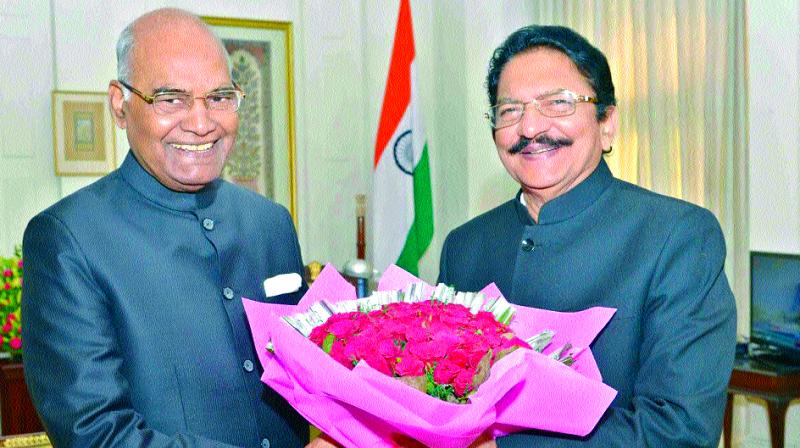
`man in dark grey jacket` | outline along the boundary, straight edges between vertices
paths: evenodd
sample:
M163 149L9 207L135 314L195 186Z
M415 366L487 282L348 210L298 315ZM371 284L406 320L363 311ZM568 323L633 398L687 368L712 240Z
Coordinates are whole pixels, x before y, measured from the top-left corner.
M308 424L281 398L260 382L260 370L240 298L296 304L305 288L298 276L297 291L268 298L261 285L264 279L280 274L303 272L301 256L292 220L286 209L254 193L218 178L237 135L238 107L244 95L232 81L225 49L201 20L185 11L164 9L141 16L122 32L118 46L119 77L109 85L109 101L116 124L126 131L131 150L119 169L43 211L29 223L24 238L26 276L23 297L25 372L33 400L55 447L133 447L302 446L307 440Z
M716 447L719 441L727 384L734 360L736 315L733 297L724 273L725 243L717 221L710 212L694 205L654 193L614 178L602 157L611 147L618 119L612 79L605 56L574 31L562 27L530 26L513 33L493 54L487 81L490 104L489 118L500 160L522 189L514 199L462 225L448 235L442 251L439 281L463 290L478 290L493 281L512 303L561 311L575 311L594 306L614 307L619 310L591 347L605 382L620 392L592 434L582 438L532 431L483 442L481 446L530 447L596 446L601 447Z

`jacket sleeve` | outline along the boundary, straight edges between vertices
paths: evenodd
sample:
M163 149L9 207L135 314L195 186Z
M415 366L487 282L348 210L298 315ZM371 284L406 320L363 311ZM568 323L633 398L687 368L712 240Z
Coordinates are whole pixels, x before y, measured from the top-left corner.
M540 432L514 434L497 440L499 447L565 447L576 446L621 447L643 446L658 447L717 447L719 440L727 386L734 363L736 320L735 302L723 270L726 252L724 240L716 219L707 210L693 209L684 215L676 217L676 223L662 249L650 285L641 285L649 290L641 321L643 336L639 352L639 368L635 380L634 395L631 408L610 407L592 434L582 439Z
M24 236L25 275L22 301L24 366L27 384L35 406L54 445L62 447L115 446L186 447L223 447L227 445L189 434L164 434L151 429L131 405L128 384L120 372L123 361L114 329L111 299L103 292L109 285L100 286L96 281L90 261L85 258L76 240L65 225L52 215L40 214L29 223Z
M291 216L287 210L283 208L283 216L286 223L286 232L279 233L282 235L291 235L291 242L292 248L291 252L294 256L296 267L296 271L300 276L302 280L300 289L294 294L295 299L292 304L295 304L300 301L309 288L306 281L305 268L302 258L300 245L296 230Z
M452 234L451 232L445 239L442 249L440 257L440 264L438 277L437 284L442 283L449 285L453 281L449 277L448 266L449 250Z

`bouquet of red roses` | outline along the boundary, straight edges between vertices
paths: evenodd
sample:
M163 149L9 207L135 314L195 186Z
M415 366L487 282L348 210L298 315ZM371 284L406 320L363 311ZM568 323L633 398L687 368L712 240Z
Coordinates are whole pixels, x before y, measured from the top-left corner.
M279 393L314 425L345 446L393 446L392 441L408 436L432 447L465 447L488 429L495 437L531 427L581 436L590 433L617 393L603 383L588 346L613 315L614 309L593 308L577 313L559 313L519 306L511 322L511 308L493 284L477 294L438 293L429 285L419 284L406 294L399 293L420 280L393 265L385 272L378 287L381 292L367 299L355 299L355 289L328 265L297 306L243 301L264 373L261 380ZM537 339L544 330L552 330L552 346L559 347L553 356L528 349L524 338ZM564 347L570 347L571 367L560 361Z
M394 290L379 296L379 302L387 302L371 310L367 309L332 314L321 325L315 326L308 337L342 365L351 369L361 361L367 362L370 367L432 396L454 403L467 403L468 395L488 378L491 365L518 347L530 348L529 344L516 337L512 331L489 311L474 311L459 302L483 303L483 295L474 295L468 299L458 300L469 295L461 293L455 294L451 288L440 285L430 299L421 301L401 301L413 295L415 284L411 284L406 294ZM509 306L497 306L499 301L490 304L496 309L511 310ZM325 308L329 310L336 307L325 303ZM450 298L455 298L456 303L448 303Z

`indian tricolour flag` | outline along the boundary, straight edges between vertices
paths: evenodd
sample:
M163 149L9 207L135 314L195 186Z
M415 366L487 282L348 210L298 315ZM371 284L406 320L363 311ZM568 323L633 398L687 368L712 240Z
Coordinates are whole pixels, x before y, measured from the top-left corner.
M418 263L431 242L433 234L433 213L428 148L418 94L412 21L409 0L401 0L398 20L375 147L374 163L373 216L373 262L375 267L382 271L389 265L393 263L418 276Z

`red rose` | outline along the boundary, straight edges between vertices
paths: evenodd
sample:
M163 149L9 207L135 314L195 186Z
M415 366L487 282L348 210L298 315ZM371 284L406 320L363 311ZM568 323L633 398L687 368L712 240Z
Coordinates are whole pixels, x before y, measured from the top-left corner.
M328 333L328 326L325 324L313 328L311 334L309 335L309 339L319 346L322 346L324 340Z
M412 326L406 329L405 333L406 337L409 342L414 341L428 341L429 337L428 331L424 328L423 328L418 324L416 325L412 324Z
M496 321L494 315L484 311L473 314L467 307L457 304L444 304L435 300L415 303L399 302L389 304L368 312L354 312L334 314L323 324L312 330L308 338L321 347L331 343L329 354L338 362L351 369L362 359L373 368L387 375L425 380L427 371L432 373L428 380L440 385L452 385L456 400L463 400L465 395L474 390L476 381L482 382L485 374L476 380L476 369L486 372L493 358L486 353L496 354L501 350L516 346L528 346L521 339L513 337L513 332L505 325Z
M355 361L365 358L373 352L373 343L363 338L358 338L352 337L344 348L344 355L348 360Z
M343 317L335 320L331 322L329 326L328 331L333 334L337 337L342 338L352 335L358 327L357 321L351 318L351 316L342 315ZM334 319L335 315L329 319Z
M362 358L369 365L376 370L388 376L392 376L392 368L386 358L374 353L368 353Z
M447 353L445 347L433 341L409 341L405 351L409 352L419 359L430 363L443 357Z
M384 319L381 330L385 333L390 334L395 337L405 334L406 325L402 321L394 319Z
M425 374L424 370L425 366L423 362L412 355L407 354L394 366L395 370L395 373L401 376L420 376Z
M345 343L341 340L335 340L331 347L330 356L332 357L341 364L351 369L353 366L352 362L344 355Z
M470 359L469 354L465 349L461 348L457 348L448 353L448 359L462 368L466 368L468 364Z
M385 358L397 358L400 354L400 348L394 340L390 339L381 339L377 346L378 353Z
M443 359L437 363L433 375L434 381L439 384L448 384L452 382L455 377L462 369L462 367L448 359Z
M441 347L441 351L443 354L449 352L458 345L460 341L460 337L452 331L448 331L444 328L440 328L432 332L431 338L431 342Z
M475 368L471 368L462 370L457 374L452 383L457 396L461 396L465 394L468 390L472 388L472 385L475 374Z

